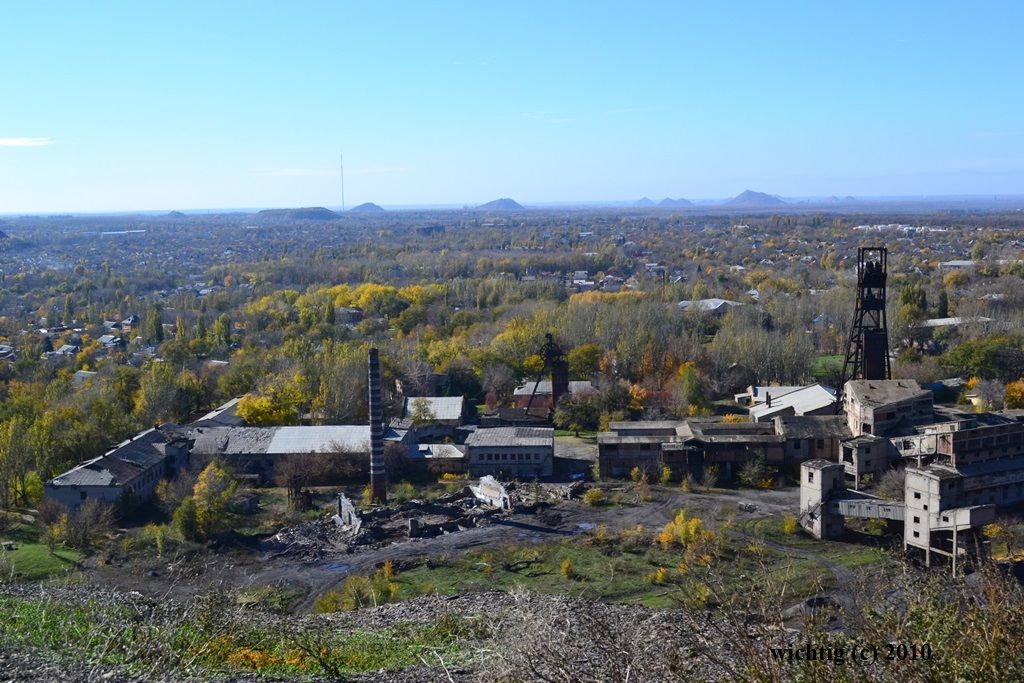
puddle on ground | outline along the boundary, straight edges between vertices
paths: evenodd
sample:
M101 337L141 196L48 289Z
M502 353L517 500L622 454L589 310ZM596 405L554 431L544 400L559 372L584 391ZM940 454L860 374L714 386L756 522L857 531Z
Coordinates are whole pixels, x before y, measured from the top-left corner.
M585 522L583 523L578 523L577 528L581 531L587 532L595 530L598 526L594 523Z
M320 566L330 571L342 573L347 573L350 569L352 565L345 563L326 563Z

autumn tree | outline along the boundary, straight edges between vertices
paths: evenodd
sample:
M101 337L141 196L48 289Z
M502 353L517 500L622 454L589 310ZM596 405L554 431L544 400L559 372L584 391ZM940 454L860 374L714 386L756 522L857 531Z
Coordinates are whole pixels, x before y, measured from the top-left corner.
M434 421L436 417L427 398L422 397L418 397L412 400L409 418L412 420L413 424L419 426Z
M600 371L601 362L604 355L604 350L596 344L586 343L575 347L568 352L567 357L571 376L580 379L588 379Z
M196 527L199 537L206 538L216 532L225 520L229 502L236 489L236 485L229 470L219 462L215 461L207 465L200 473L194 485L192 498L194 502Z
M1008 383L1006 387L1004 400L1006 409L1024 409L1024 378Z

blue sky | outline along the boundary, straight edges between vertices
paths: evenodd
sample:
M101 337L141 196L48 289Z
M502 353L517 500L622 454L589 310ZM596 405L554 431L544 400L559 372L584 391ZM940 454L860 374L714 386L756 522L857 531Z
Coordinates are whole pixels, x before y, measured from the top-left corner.
M507 195L525 203L672 197L723 198L749 188L786 196L1024 194L1024 55L1020 47L1024 4L922 2L538 3L430 2L176 2L13 2L0 5L0 213L325 205L340 204L338 153L345 153L347 204L414 205L476 203Z

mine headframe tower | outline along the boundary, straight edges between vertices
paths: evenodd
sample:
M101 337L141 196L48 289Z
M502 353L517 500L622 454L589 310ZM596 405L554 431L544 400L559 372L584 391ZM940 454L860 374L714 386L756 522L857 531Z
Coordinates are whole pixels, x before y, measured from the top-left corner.
M851 328L839 391L840 399L846 381L861 379L891 379L891 371L886 313L887 293L887 247L861 247L858 251L857 274L857 295L853 323ZM837 405L838 410L841 405L841 400Z
M552 400L548 415L548 419L552 418L556 407L560 398L569 393L569 369L565 354L555 341L551 332L545 335L546 340L540 349L539 354L544 363L534 382L533 389L524 411L528 416L542 377L546 374L550 374L552 386Z

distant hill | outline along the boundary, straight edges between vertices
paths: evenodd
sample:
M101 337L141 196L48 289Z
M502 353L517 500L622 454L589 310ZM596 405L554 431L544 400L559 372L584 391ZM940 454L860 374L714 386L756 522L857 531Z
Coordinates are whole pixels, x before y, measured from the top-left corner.
M476 207L477 210L498 211L510 211L523 210L523 207L517 202L509 198L500 198Z
M658 207L671 208L677 208L690 207L694 206L692 202L684 198L673 199L666 197L658 203Z
M180 219L187 218L185 214L179 211L171 211L165 216L168 218L176 219Z
M655 202L647 197L644 197L634 202L633 206L640 207L651 207L655 206Z
M286 220L334 220L339 218L339 214L323 207L305 207L307 208L287 209L269 209L258 212L257 216L260 218Z
M758 207L779 206L784 205L787 203L777 196L750 190L746 190L733 198L724 202L723 206L748 207Z
M364 213L381 213L385 211L382 207L371 202L366 202L348 210L349 212Z

